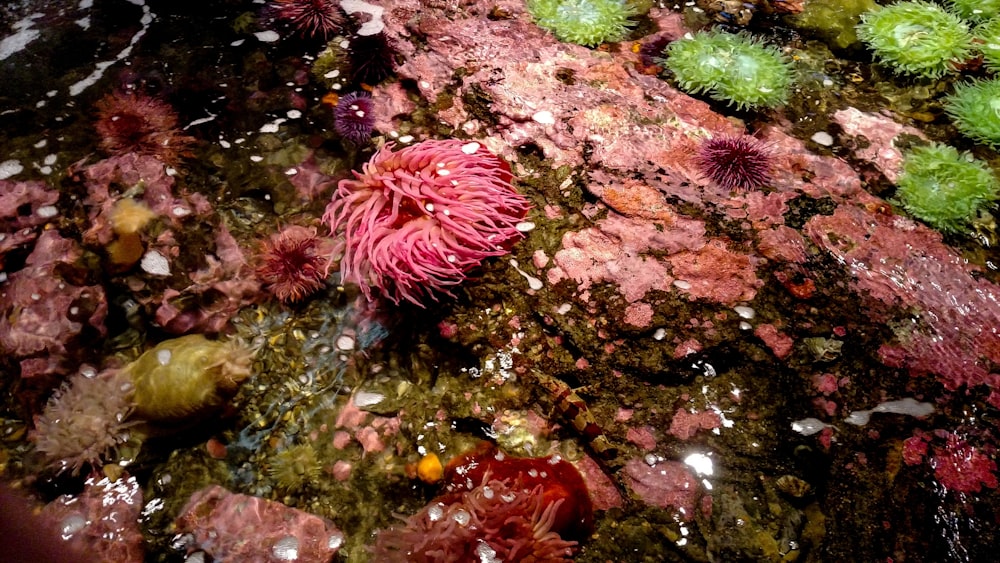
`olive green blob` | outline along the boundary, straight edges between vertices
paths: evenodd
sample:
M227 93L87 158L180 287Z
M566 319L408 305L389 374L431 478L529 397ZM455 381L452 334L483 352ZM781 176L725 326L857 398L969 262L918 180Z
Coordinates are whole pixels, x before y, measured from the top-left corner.
M224 404L234 393L239 384L251 374L251 352L237 343L210 340L201 335L190 335L162 342L123 369L131 377L134 387L134 418L152 422L181 421L208 414Z
M798 14L787 16L784 20L791 26L801 30L809 32L825 40L828 45L835 49L845 49L860 42L855 28L860 21L861 15L876 8L877 4L872 0L812 0L805 3L803 11Z

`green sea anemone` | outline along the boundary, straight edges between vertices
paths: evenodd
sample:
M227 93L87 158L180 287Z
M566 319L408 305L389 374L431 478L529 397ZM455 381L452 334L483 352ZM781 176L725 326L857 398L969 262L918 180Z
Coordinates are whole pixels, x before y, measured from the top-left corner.
M630 18L638 13L636 8L625 0L529 0L527 6L537 25L551 32L561 41L592 47L602 43L623 40L635 23Z
M273 479L275 487L283 493L292 493L299 492L318 479L322 473L322 465L314 448L307 444L297 444L276 452L267 463L267 473Z
M955 125L962 134L980 143L1000 150L1000 78L990 80L976 80L956 85L955 92L945 100L945 111L953 120Z
M777 48L764 45L745 33L734 34L714 30L698 33L673 42L664 50L666 67L672 71L679 87L692 94L707 93L714 99L727 102L740 109L777 106L786 102L793 79L791 65Z
M1000 183L984 163L947 145L934 144L930 146L917 148L906 154L901 174L897 182L897 193L902 205L909 213L944 232L957 232L974 220L983 206L996 200L1000 191Z
M970 55L972 48L972 39L967 24L957 16L934 4L920 0L901 2L863 14L857 28L859 37L874 53L877 58L898 73L938 78L952 70L954 64L965 61Z
M985 64L989 70L996 72L1000 72L1000 18L995 18L983 23L976 28L973 32L974 37L978 40L977 47L983 54Z
M948 2L955 13L963 18L974 21L985 21L1000 15L1000 0L948 0Z

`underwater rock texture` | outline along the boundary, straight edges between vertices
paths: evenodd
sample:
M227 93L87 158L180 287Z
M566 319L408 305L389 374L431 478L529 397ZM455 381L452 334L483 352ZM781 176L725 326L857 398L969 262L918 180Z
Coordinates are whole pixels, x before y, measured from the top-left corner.
M41 515L59 530L62 538L71 548L93 555L102 563L139 563L144 561L145 552L143 536L139 528L139 519L143 504L142 490L137 479L126 474L115 480L93 476L87 479L82 493L78 495L62 495L42 508Z
M867 191L874 185L897 177L902 147L923 137L887 110L877 114L847 107L833 115L836 154L851 154L851 165L813 141L802 141L781 109L766 116L727 117L651 74L642 49L684 35L682 15L653 8L648 17L659 33L593 50L558 42L534 27L520 2L505 2L498 18L487 1L453 9L435 3L403 0L388 10L385 24L405 59L396 72L407 82L374 89L376 128L391 136L411 110L415 93L436 109L435 118L479 140L511 162L522 183L533 187L539 230L529 236L503 279L526 294L525 301L487 314L462 308L444 323L442 335L462 344L531 351L513 355L514 370L542 369L571 381L615 389L588 395L594 417L617 443L672 457L681 455L668 429L675 412L704 412L716 405L727 421L736 417L737 439L722 425L719 440L704 432L688 439L733 453L718 458L749 491L769 488L735 467L771 446L781 451L796 446L830 455L828 514L838 523L848 518L841 499L862 481L871 504L896 502L876 468L893 465L892 456L852 463L857 449L892 447L891 430L840 428L838 418L904 393L929 393L953 401L947 391L973 390L995 402L996 324L998 288L927 227L893 213L891 204ZM755 552L753 534L728 535L734 518L754 514L749 528L763 529L772 517L777 531L762 544L786 554L813 530L800 528L802 513L786 506L769 515L760 500L729 491L693 510L703 520L708 552L721 559ZM746 134L749 127L774 157L773 175L760 190L734 192L703 176L696 153L705 138ZM850 535L860 523L830 525L829 558L879 550L877 533ZM646 459L630 458L625 472L650 498L669 485L648 474ZM828 425L810 438L795 435L787 425L790 413L821 417ZM865 512L874 529L892 519L895 533L908 533L889 507ZM818 363L838 385L824 395L811 387ZM610 422L623 397L635 417L620 425ZM435 134L429 126L405 123L417 139ZM974 455L992 451L976 433ZM937 374L941 388L930 378L908 378L906 372ZM924 467L906 478L934 480Z
M107 314L107 304L103 287L87 284L85 274L75 262L81 258L83 251L75 241L62 237L55 229L40 234L33 250L26 260L24 268L9 275L0 290L0 350L10 357L20 359L21 377L31 377L44 374L61 374L72 368L64 363L74 343L82 343L105 334L104 320Z
M190 551L202 549L215 560L238 561L295 561L303 563L324 563L330 561L343 543L343 533L334 526L321 518L282 504L257 497L232 493L219 486L211 486L194 493L181 511L176 523L178 533L191 534L193 540L189 547Z

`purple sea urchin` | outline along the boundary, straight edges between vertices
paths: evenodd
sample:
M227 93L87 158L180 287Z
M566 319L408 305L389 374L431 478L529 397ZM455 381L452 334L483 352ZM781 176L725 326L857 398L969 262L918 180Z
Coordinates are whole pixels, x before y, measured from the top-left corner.
M356 145L368 144L374 124L373 103L370 96L364 92L353 92L340 98L334 110L334 129L342 138Z
M721 187L731 190L745 191L762 187L771 181L772 165L772 155L767 145L754 137L747 135L740 136L721 136L706 140L701 146L696 157L699 170Z
M373 86L386 79L394 73L396 55L396 51L384 33L365 36L359 35L350 40L348 51L350 55L352 80L357 83Z
M276 12L277 19L288 22L296 31L300 35L304 37L317 37L325 40L339 32L346 21L337 0L275 0L272 5Z

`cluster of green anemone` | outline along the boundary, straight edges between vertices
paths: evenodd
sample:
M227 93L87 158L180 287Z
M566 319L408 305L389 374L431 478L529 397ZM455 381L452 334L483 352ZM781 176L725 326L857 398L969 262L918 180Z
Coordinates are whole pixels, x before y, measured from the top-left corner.
M661 62L672 72L677 83L684 90L693 94L706 93L714 99L734 105L739 109L779 106L787 100L793 80L793 73L790 61L776 48L762 43L745 33L728 33L713 29L680 39L669 44L664 51L666 58Z
M857 27L858 36L873 53L877 60L898 74L933 79L958 71L966 63L981 56L987 69L995 73L1000 72L1000 0L947 0L941 5L924 0L899 1L865 13ZM955 232L968 227L976 219L983 208L1000 198L1000 183L986 164L949 146L936 144L908 152L897 186L897 196L902 206L912 215L945 232ZM954 92L945 99L944 109L959 131L968 138L994 149L1000 149L1000 78L974 80L958 84Z
M1000 68L1000 4L1000 0L948 0L948 8L925 0L910 0L895 3L875 9L863 14L857 28L858 36L874 54L876 59L899 74L933 78L938 78L954 70L960 65L981 54L990 68Z
M638 14L635 4L627 0L528 0L527 8L537 25L551 32L561 41L592 47L603 43L624 40L630 30L637 23L630 18Z

